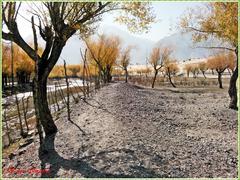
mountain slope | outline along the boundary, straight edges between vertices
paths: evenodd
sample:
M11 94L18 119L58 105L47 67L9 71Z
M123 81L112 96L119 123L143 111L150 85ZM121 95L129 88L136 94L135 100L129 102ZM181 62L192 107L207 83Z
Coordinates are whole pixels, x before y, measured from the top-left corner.
M163 45L164 46L171 46L173 49L173 57L180 61L188 59L197 58L204 58L209 56L213 53L212 49L211 52L209 49L201 48L196 48L196 46L192 41L192 34L190 33L185 33L183 34L179 32L172 35L164 38L158 41L155 46L159 47L159 46ZM198 46L207 46L211 43L215 43L217 41L215 40L209 40L209 41L202 43L198 43Z
M153 47L158 47L162 45L165 46L171 46L174 50L172 55L176 60L180 61L192 58L205 58L211 55L213 52L212 50L201 48L195 48L191 38L192 34L190 33L176 33L161 39L156 43L150 40L138 37L131 34L127 32L112 26L105 25L105 26L98 30L98 34L103 34L117 36L121 39L122 47L125 48L128 46L132 46L135 48L131 52L131 64L146 64L146 57L150 54ZM66 59L68 64L79 64L81 59L80 56L80 49L86 48L84 42L76 35L68 39L66 46L65 46L61 55L65 59ZM200 43L199 45L204 46L208 46L218 41L214 40L210 40L204 43ZM44 42L39 38L40 43L44 48ZM63 60L60 58L58 62L59 64L63 64ZM31 37L28 38L31 39Z

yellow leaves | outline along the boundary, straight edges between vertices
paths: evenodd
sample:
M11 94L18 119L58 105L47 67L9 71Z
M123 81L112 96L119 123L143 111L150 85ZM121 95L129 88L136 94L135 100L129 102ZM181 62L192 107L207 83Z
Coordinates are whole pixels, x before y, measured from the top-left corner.
M70 77L81 77L83 74L83 64L79 64L81 65L68 65L66 66L67 70L67 75ZM64 69L63 65L55 65L49 76L51 78L65 77L64 70ZM98 71L97 71L95 66L91 65L87 65L87 71L89 75L96 75Z
M157 67L158 64L159 66L160 60L160 48L154 48L151 53L150 56L150 62L149 62L153 67Z
M19 47L15 44L13 44L13 70L15 75L18 72L26 72L27 74L31 74L34 70L34 63L30 57ZM12 65L11 67L12 62L11 51L11 47L8 46L3 44L3 59L2 64L3 70L2 68L4 74L10 75L12 70Z
M235 56L231 53L220 53L222 54L217 54L217 55L208 59L207 64L210 69L214 69L218 71L222 71L227 68L234 69L236 64L235 62L236 62Z
M184 69L187 73L188 74L191 72L194 74L199 71L199 64L197 63L189 63L191 64L186 64L184 67Z
M172 48L168 47L165 47L161 46L163 47L158 47L153 49L150 55L150 61L149 61L151 65L152 65L154 69L160 68L165 62L166 61L168 61L173 51Z
M53 78L58 77L65 77L64 70L64 69L63 65L56 65L51 72L49 76L49 77ZM67 65L67 75L71 77L72 76L77 76L80 71L80 69L82 69L80 65Z
M175 75L178 71L179 73L179 68L176 61L175 60L171 60L169 59L165 61L164 62L164 69L166 73L167 71L167 73Z
M77 30L81 28L81 25L79 24L75 24L71 25L72 28L76 30Z
M88 58L94 65L94 63L102 67L102 68L106 68L106 66L110 66L111 67L116 64L116 61L119 55L120 47L120 42L119 38L112 36L107 37L107 36L104 35L100 35L98 39L99 40L92 41L94 40L87 40L88 50Z
M130 53L132 48L133 47L129 46L124 50L123 49L123 53L122 51L119 61L119 64L121 68L126 69L127 69L127 68L130 63Z
M123 10L119 16L115 19L117 22L122 23L126 25L130 31L135 32L147 32L150 27L150 24L154 22L156 17L155 16L153 13L152 6L151 8L150 3L146 2L131 2L127 3L121 3L121 7Z
M198 63L198 68L202 71L206 71L208 68L207 63L205 62L202 62Z
M213 36L223 41L230 43L232 47L237 47L238 27L238 6L237 2L210 2L212 3L207 3L205 7L193 9L190 10L181 18L180 25L184 30L193 32L193 38L194 42L199 42L202 40L206 40L208 37Z

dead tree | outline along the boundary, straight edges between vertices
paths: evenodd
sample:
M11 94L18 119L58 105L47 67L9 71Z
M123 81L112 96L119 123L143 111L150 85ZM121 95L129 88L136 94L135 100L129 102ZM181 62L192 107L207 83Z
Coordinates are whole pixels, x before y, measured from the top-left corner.
M61 99L62 99L65 105L67 105L67 101L63 92L62 87L61 89L61 85L59 81L60 80L57 80L58 84L58 86L60 90L59 92L60 92Z
M6 110L2 111L4 112L3 115L3 116L5 123L6 129L6 133L8 137L9 142L9 146L12 142L12 140L10 134L10 130L8 124L7 115L6 114Z
M13 43L11 40L11 82L12 80L11 88L11 92L12 96L14 92L14 66L13 68L14 64L14 52L13 47Z
M64 71L66 83L67 89L67 102L66 100L67 110L68 120L71 121L70 112L71 114L70 109L70 104L69 89L69 85L67 73L66 62L64 59Z
M73 92L73 88L75 89L74 85L71 83L71 80L70 82L73 87L70 88L69 87L69 91L75 103L78 103L79 102L77 98L75 97Z
M15 95L15 100L17 108L19 122L20 128L20 134L24 139L26 136L26 134L24 132L22 123L22 119L20 110L18 98L16 93Z
M36 119L36 126L38 131L40 144L41 146L43 143L43 138L42 123L46 123L45 121L41 121L44 110L46 110L47 115L45 116L53 121L52 118L50 111L48 107L47 96L47 79L44 81L46 82L38 83L42 81L40 78L40 76L38 75L40 72L39 66L40 62L39 56L37 54L38 50L38 46L37 37L36 31L34 23L34 19L32 16L32 27L34 39L34 46L35 58L34 56L35 62L35 73L37 73L38 74L34 77L33 84L33 96L35 109ZM53 122L49 121L51 128L45 128L45 131L46 135L50 133L51 134L49 131L53 130L55 125L54 122ZM47 109L43 107L41 103L44 103L45 106L47 106ZM41 96L45 101L40 100ZM51 116L47 117L49 114Z
M51 98L53 109L54 107L54 112L58 111L57 110L56 107L55 97L54 99L54 94L52 92L51 87L49 87L49 93Z
M29 129L27 119L27 114L28 110L29 98L31 97L28 96L26 100L26 105L25 107L24 96L22 99L22 103L23 111L24 119L27 130L28 133Z
M82 91L81 89L76 82L76 80L74 80L74 81L76 85L74 85L71 81L71 84L75 90L78 98L80 101L81 97L79 94L79 89Z
M49 93L49 87L47 87L47 101L49 106L50 104L50 108L49 109L51 114L52 109L51 111L51 101Z
M60 108L58 103L57 92L58 91L56 87L57 86L55 81L54 85L55 89L54 88L55 92L54 90L54 95L57 107L57 111L60 111Z
M79 88L82 93L84 91L82 87L78 84L76 80L74 80L75 84L76 84L78 88L78 90ZM78 94L79 99L82 99L80 95Z
M87 49L85 49L84 56L81 50L80 48L81 59L82 57L83 63L83 68L82 79L83 89L84 101L86 99L86 95L85 80L86 66L86 62L87 58L86 57L87 53Z

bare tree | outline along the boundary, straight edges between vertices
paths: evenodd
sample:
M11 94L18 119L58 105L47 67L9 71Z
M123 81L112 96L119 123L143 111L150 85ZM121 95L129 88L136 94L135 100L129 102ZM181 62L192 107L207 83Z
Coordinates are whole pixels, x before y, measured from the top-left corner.
M54 90L54 95L57 107L57 111L60 111L60 108L58 102L57 94L58 90L57 89L57 85L55 81L54 86L55 89Z
M80 52L83 63L82 79L83 83L82 82L83 85L83 89L84 101L86 97L85 80L86 70L87 54L87 49L85 49L84 54L82 52L80 48Z
M11 86L11 92L12 96L14 92L14 52L13 48L14 50L13 46L13 42L11 42L11 79L12 83Z
M17 108L19 122L20 128L20 135L24 138L25 138L25 134L23 129L22 120L20 109L19 102L17 95L16 93L15 96L15 100Z
M67 73L66 62L64 59L64 71L66 83L67 89L67 101L66 99L67 110L68 120L71 121L70 110L70 99L69 92L70 94L69 87L69 83Z
M22 104L24 119L27 130L28 133L29 129L27 120L27 116L28 108L29 100L30 96L29 95L26 99L26 105L25 107L24 97L22 97Z
M12 139L10 135L10 129L8 123L6 111L6 108L3 112L3 118L5 122L7 137L8 135L9 144L13 143L12 142Z

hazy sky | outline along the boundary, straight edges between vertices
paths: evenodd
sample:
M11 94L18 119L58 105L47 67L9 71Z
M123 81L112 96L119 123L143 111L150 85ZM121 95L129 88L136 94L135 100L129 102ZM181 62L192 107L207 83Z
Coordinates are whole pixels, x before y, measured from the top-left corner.
M133 34L133 35L148 39L153 41L157 41L162 38L169 35L173 34L176 30L174 28L179 20L179 16L183 14L186 9L190 7L194 7L199 5L202 3L196 2L153 2L153 9L156 15L157 19L157 23L152 24L149 33L135 34ZM32 36L32 31L30 22L23 18L24 17L19 16L18 18L18 22L20 30L20 33L24 36L22 37L27 37ZM100 25L100 29L106 25L114 26L120 29L128 32L128 30L125 25L121 25L116 22L114 22L114 13L113 15L106 14L108 15L104 15L103 21ZM21 9L20 14L29 20L30 20L31 15L30 14L25 12L26 6L25 2L22 2L22 6ZM173 31L169 29L173 27Z
M137 36L155 42L159 41L162 38L170 35L176 32L176 25L179 21L179 17L183 14L186 9L190 7L195 7L203 3L199 2L153 2L152 5L158 21L150 26L151 28L148 33L136 34L129 32L126 26L118 24L118 23L113 21L116 14L117 13L107 14L103 16L103 20L100 24L99 29L100 33L104 29L111 27L117 28L133 35L133 36ZM25 9L29 9L29 3L22 2L22 4L17 21L18 21L18 25L20 33L24 39L31 42L33 37L33 35L30 21L32 14L28 13ZM61 57L67 60L69 64L74 64L79 63L80 59L80 53L79 49L83 46L78 39L78 37L72 37L67 43L62 52ZM59 59L58 63L62 63L62 59ZM35 18L35 22L37 23L37 18ZM35 4L40 3L39 1Z
M179 21L179 17L183 14L186 9L190 7L195 7L200 5L203 3L197 2L153 2L152 5L153 5L153 9L156 15L158 21L156 23L152 24L149 32L150 33L134 34L133 35L148 39L156 42L157 41L162 38L169 35L173 34L176 30L176 25ZM129 31L128 30L125 25L121 25L116 22L114 22L114 20L113 16L106 15L104 21L102 22L102 26L109 24L125 31Z

